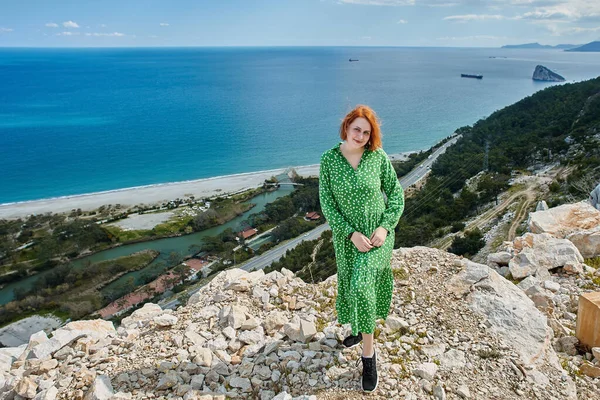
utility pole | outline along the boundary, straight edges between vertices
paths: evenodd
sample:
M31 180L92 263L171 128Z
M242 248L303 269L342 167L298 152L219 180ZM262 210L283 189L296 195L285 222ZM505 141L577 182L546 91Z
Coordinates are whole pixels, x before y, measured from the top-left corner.
M483 171L487 172L489 167L489 139L486 139L485 149L484 162L483 167Z

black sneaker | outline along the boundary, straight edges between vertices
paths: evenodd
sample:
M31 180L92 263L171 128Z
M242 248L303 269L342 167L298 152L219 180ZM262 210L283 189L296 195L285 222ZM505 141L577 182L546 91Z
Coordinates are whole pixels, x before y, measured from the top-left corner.
M348 348L352 348L358 345L362 340L362 333L359 332L357 336L351 335L347 337L343 340L343 345Z
M376 354L374 350L373 357L369 358L362 357L357 363L362 361L363 365L362 380L362 388L364 392L372 392L376 390L378 383L378 378L376 366Z

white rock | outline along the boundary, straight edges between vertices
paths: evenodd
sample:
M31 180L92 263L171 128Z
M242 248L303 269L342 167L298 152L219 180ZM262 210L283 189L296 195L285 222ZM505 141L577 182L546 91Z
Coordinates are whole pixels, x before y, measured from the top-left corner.
M288 321L288 319L283 313L275 311L277 312L272 312L268 314L263 323L264 328L267 333L271 334L276 331L283 327Z
M34 397L34 400L56 400L58 392L58 389L54 386L52 386L47 389L40 392Z
M25 398L31 399L31 398L35 397L38 385L29 377L24 377L19 381L15 387L15 392L19 395Z
M444 389L441 383L438 382L433 388L433 393L434 397L438 400L445 400L446 398L445 390Z
M386 319L385 323L387 330L391 333L399 331L408 329L409 328L409 324L403 319L396 316L391 315Z
M179 319L175 316L167 314L162 314L164 315L157 316L153 318L154 323L158 326L161 327L169 327L175 325Z
M237 306L232 306L230 312L227 317L227 322L229 326L235 329L239 329L245 321L246 319L245 315L247 311L247 307Z
M556 282L548 280L544 281L544 287L549 290L553 292L558 292L560 289L560 284Z
M136 328L144 325L148 322L152 320L156 316L162 314L163 312L162 308L158 305L153 303L146 303L142 308L133 312L130 316L125 318L121 321L121 325L125 328Z
M244 330L252 330L259 326L259 323L255 318L251 317L252 318L248 318L241 326L241 329Z
M413 374L429 381L432 381L436 374L438 369L438 366L434 363L424 363L420 364L413 370Z
M469 399L470 397L470 391L467 385L463 384L457 388L456 392L461 398L465 399Z
M300 324L300 331L301 341L305 343L308 343L315 335L317 333L316 328L314 323L301 319Z
M488 263L491 262L501 265L508 265L512 257L511 253L505 252L499 252L497 253L492 253L488 255L487 259Z
M464 352L456 349L450 349L449 351L443 354L440 358L440 366L445 369L455 369L463 368L466 363L465 356Z
M210 367L212 364L212 351L206 348L197 348L196 351L196 356L193 361L195 364L206 367Z
M242 389L243 392L248 392L250 391L252 386L251 385L250 379L246 378L236 377L232 377L229 382L232 387L238 388Z
M285 391L283 391L274 397L272 400L292 400L292 396Z
M112 385L110 380L107 375L98 375L95 379L91 387L85 395L84 400L109 400L114 394Z

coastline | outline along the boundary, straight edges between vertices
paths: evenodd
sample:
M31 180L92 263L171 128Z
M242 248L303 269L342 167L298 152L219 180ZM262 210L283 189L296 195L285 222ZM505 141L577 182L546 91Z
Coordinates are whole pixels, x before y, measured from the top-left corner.
M268 178L282 173L288 168L279 168L268 170L242 173L187 181L173 182L126 188L107 191L19 202L0 204L0 219L15 219L34 214L55 213L66 213L79 208L83 211L91 211L108 204L119 204L123 206L131 206L143 204L150 205L193 195L197 198L205 198L222 195L258 187ZM312 164L303 166L293 167L298 174L305 177L319 175L319 164ZM390 159L396 161L405 159L411 152L396 154L389 154Z

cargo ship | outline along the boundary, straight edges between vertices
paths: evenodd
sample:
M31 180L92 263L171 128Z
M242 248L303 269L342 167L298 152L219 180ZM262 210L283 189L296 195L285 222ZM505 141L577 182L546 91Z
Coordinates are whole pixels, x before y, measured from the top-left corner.
M360 61L357 59L351 59L350 57L349 62L351 62Z
M461 77L468 78L482 79L483 77L483 75L466 74L461 74Z

